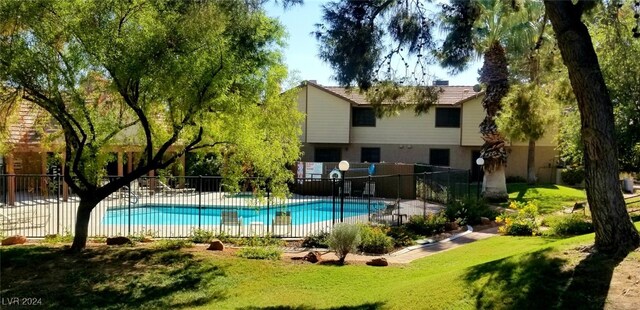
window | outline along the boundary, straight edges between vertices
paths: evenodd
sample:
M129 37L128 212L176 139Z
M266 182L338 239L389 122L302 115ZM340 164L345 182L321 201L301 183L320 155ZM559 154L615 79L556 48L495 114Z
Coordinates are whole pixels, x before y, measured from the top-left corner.
M380 162L380 148L369 148L363 147L361 150L361 162L378 163Z
M352 107L352 126L357 127L376 127L376 119L375 114L373 108Z
M436 122L435 127L460 128L460 108L436 108Z
M430 165L437 166L449 166L450 164L450 150L448 149L430 149L429 158L430 158L429 163Z
M314 161L317 162L339 162L341 159L341 149L339 148L316 148L315 151Z

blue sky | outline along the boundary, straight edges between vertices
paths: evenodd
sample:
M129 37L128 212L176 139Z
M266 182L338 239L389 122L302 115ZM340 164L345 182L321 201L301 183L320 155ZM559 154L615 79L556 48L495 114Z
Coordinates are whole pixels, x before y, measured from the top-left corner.
M322 4L328 2L323 0L305 0L303 6L297 6L284 10L280 5L276 5L271 2L267 6L267 13L271 16L279 19L287 30L289 36L287 40L288 44L284 51L285 59L290 71L296 71L299 78L303 80L314 80L323 85L336 85L337 83L331 79L333 72L329 65L321 60L318 56L318 43L311 33L315 28L315 24L322 22ZM435 75L438 79L449 80L451 85L472 85L477 84L477 71L481 66L481 62L475 62L464 72L454 76L449 76L446 71L435 65L429 68L431 74Z

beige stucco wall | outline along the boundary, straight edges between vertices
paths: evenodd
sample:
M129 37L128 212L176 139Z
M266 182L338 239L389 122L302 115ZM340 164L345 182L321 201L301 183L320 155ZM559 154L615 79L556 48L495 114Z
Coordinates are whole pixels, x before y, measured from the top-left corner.
M351 142L359 144L399 144L412 145L422 144L451 145L459 145L460 128L435 128L435 108L431 108L428 113L418 116L411 110L399 111L399 115L377 119L375 127L351 127Z
M540 183L547 183L555 181L555 163L554 159L558 153L553 146L536 146L536 153L535 157L536 167L536 172ZM510 150L506 172L506 176L518 176L526 178L527 172L527 162L528 146L513 146L508 149Z
M351 123L351 107L350 103L340 98L312 86L307 86L302 88L307 90L306 99L306 142L313 143L349 143L349 131Z
M479 132L479 126L485 117L485 113L481 103L482 98L476 98L462 104L461 128L460 145L465 146L482 146L483 141Z

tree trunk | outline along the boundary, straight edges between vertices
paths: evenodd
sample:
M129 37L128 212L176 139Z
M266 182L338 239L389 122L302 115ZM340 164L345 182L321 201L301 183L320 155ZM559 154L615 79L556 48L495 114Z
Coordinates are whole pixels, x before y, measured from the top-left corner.
M535 143L536 141L530 138L528 148L527 169L527 183L530 184L535 184L537 180L536 174L535 161Z
M70 250L73 252L79 252L83 250L86 246L88 235L88 231L90 216L92 211L98 203L96 202L81 198L80 203L78 207L77 214L74 239Z
M507 60L505 51L499 42L493 42L484 54L484 61L483 66L480 71L480 82L485 83L487 87L482 103L483 107L486 112L486 116L480 125L480 130L484 143L481 152L481 156L485 161L483 167L485 174L485 186L484 197L496 201L505 201L509 198L505 187L500 184L506 184L504 170L507 160L507 155L504 137L499 133L495 119L502 107L501 102L508 92L509 88Z
M485 173L483 181L483 197L489 201L495 202L504 201L509 198L508 197L506 185L505 168L504 166L499 166L490 173Z
M545 1L545 7L552 24L564 62L568 69L570 81L577 100L581 118L581 137L584 147L584 159L587 197L595 229L595 245L598 250L609 253L624 253L640 245L640 236L630 220L618 183L618 165L614 132L613 106L606 87L588 30L581 20L583 2L574 5L569 1Z

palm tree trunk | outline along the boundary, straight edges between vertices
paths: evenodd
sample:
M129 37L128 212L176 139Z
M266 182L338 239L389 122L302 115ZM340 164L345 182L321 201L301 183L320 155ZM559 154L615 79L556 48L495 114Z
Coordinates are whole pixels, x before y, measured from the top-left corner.
M530 138L528 148L527 169L527 183L530 184L535 184L537 180L536 174L535 161L535 145L536 141Z
M618 164L614 131L613 105L609 96L588 29L581 21L582 11L580 1L577 6L568 1L555 1L545 1L545 8L554 29L563 60L568 69L570 81L577 100L581 118L581 137L584 147L584 161L586 177L586 189L588 202L592 215L595 231L595 247L602 252L625 254L640 245L640 237L629 217L618 183Z
M494 42L484 54L484 63L480 73L480 82L485 83L487 87L482 103L483 107L486 112L486 117L480 125L480 130L484 143L481 152L481 156L485 161L483 168L485 172L484 197L491 200L500 201L508 199L505 182L504 167L506 166L507 156L504 137L499 133L495 119L501 108L501 102L509 90L507 61L504 48L498 42Z

